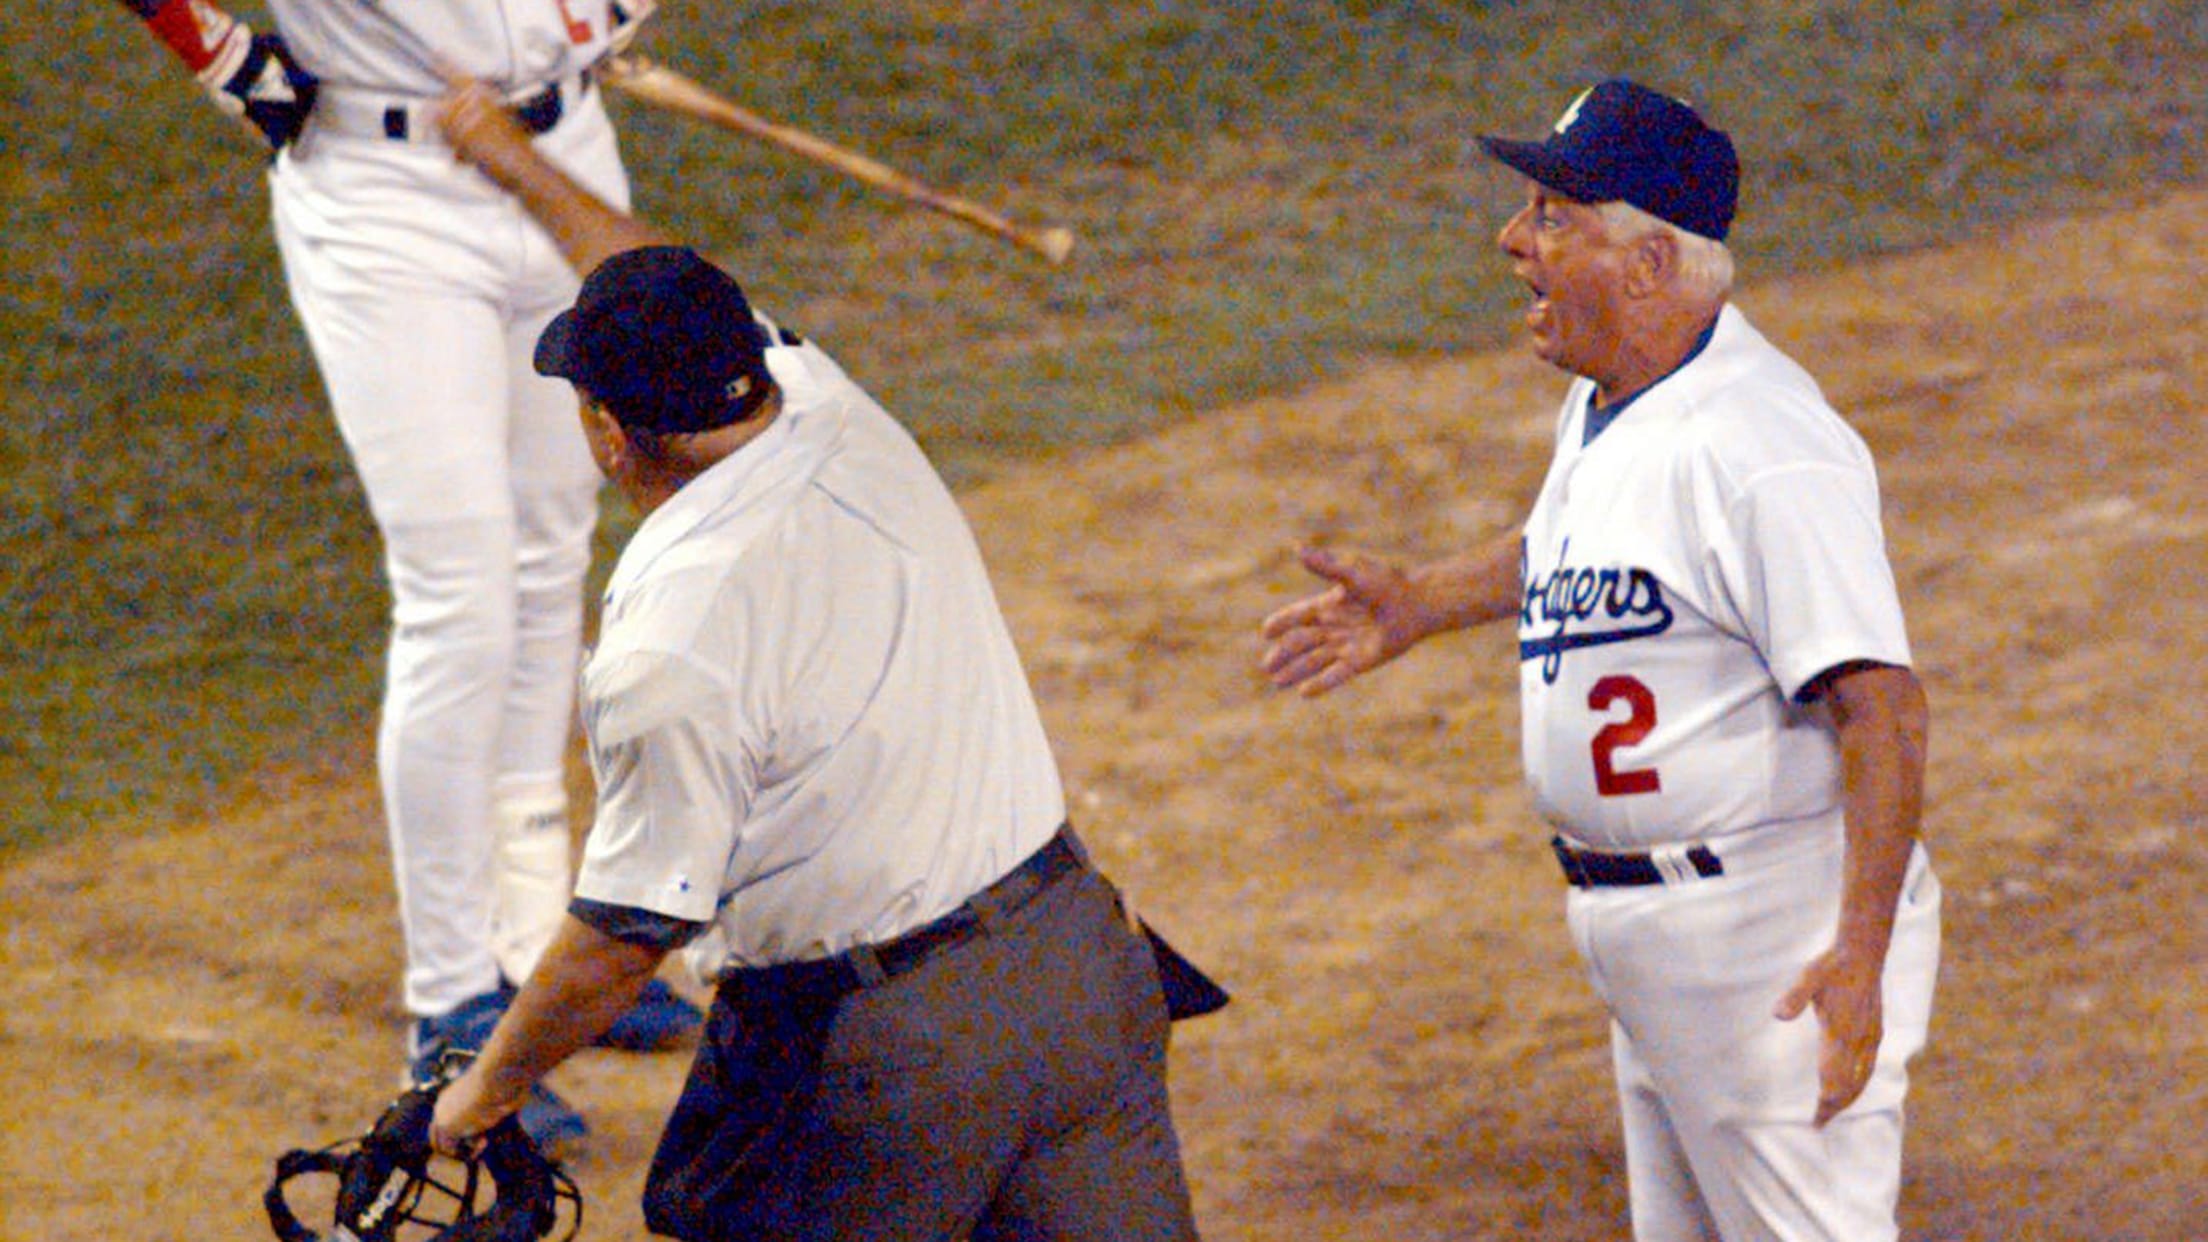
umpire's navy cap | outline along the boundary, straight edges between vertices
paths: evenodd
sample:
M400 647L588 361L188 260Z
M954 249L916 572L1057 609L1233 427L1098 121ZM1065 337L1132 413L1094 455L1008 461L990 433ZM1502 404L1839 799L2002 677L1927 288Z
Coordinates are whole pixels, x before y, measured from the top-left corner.
M1482 135L1480 144L1493 157L1542 185L1584 202L1625 201L1687 231L1719 241L1726 237L1736 210L1739 168L1735 149L1727 133L1710 127L1690 105L1619 77L1591 87L1572 102L1543 141L1529 142Z
M555 318L537 341L532 364L538 373L568 379L606 407L622 425L658 434L688 434L725 426L753 414L771 393L772 380L764 359L769 340L736 280L686 246L651 246L620 252L602 262L585 278L575 305Z

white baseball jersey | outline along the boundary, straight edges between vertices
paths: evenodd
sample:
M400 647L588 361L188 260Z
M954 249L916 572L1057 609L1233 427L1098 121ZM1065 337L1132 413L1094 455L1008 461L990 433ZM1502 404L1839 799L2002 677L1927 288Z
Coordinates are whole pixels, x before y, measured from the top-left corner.
M581 701L601 798L575 891L579 896L717 925L689 954L697 974L811 958L886 940L944 914L1043 846L1066 818L1063 790L1043 725L974 540L954 500L906 432L816 347L770 348L767 359L786 397L776 423L689 483L639 525L608 585L600 639L587 665Z
M1524 531L1520 640L1524 765L1539 811L1567 836L1597 848L1634 849L1720 837L1769 822L1799 820L1835 812L1841 795L1836 737L1822 711L1795 698L1816 674L1853 659L1906 666L1910 655L1894 581L1884 550L1874 465L1865 445L1827 404L1814 381L1728 305L1701 353L1635 399L1590 443L1582 443L1595 385L1581 378L1564 399L1555 458Z
M427 98L441 95L446 87L435 70L440 59L493 86L517 91L570 77L592 63L605 49L610 23L609 0L509 0L455 3L432 0L267 0L284 41L302 66L326 87L375 89Z

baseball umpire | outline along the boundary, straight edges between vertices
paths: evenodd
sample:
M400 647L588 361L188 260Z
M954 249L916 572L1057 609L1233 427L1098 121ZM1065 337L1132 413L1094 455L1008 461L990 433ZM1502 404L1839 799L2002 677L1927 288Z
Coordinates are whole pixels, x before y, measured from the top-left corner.
M444 1049L478 1045L559 924L569 895L571 841L565 778L582 629L582 594L602 481L576 428L568 387L532 372L529 353L544 324L573 298L579 278L513 201L452 158L429 115L443 88L436 63L443 59L500 84L548 157L618 204L629 192L615 137L589 66L633 34L651 0L549 0L495 5L459 0L380 4L341 0L269 0L276 30L258 33L205 0L123 0L185 64L215 103L270 143L272 215L289 291L382 539L394 609L376 755L403 928L409 1053L417 1079ZM697 1009L656 980L606 1038L625 1049L661 1048L691 1036L702 1021ZM584 1119L541 1086L522 1118L537 1141L556 1150L583 1137Z
M1928 716L1884 547L1873 458L1808 376L1729 304L1738 166L1732 141L1679 100L1615 78L1580 94L1541 142L1483 137L1485 151L1528 179L1528 199L1498 238L1532 297L1526 320L1537 355L1577 377L1563 400L1553 462L1523 529L1462 556L1409 567L1382 558L1308 550L1303 563L1332 587L1266 618L1263 666L1276 684L1321 694L1443 631L1517 617L1525 772L1567 881L1569 931L1609 1012L1635 1236L1643 1242L1695 1239L1867 1242L1895 1237L1907 1067L1927 1037L1939 947L1940 890L1918 836Z
M654 1231L688 1239L1183 1239L1195 1236L1166 1085L1169 1006L1153 950L1071 832L1053 752L975 543L952 497L909 436L820 349L760 317L721 269L606 204L534 151L508 111L479 84L458 83L443 119L457 151L531 208L586 276L576 306L553 321L536 348L538 369L574 382L593 456L644 517L613 572L581 700L600 797L567 921L474 1065L438 1099L432 1138L458 1151L522 1102L531 1084L596 1032L678 946L718 989L703 1045L653 1161L643 1206Z

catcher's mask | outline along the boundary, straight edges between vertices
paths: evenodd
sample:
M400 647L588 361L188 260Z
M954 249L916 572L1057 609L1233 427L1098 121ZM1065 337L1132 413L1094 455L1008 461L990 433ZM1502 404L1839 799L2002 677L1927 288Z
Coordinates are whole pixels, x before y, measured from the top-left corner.
M564 1214L568 1221L562 1242L574 1237L581 1224L582 1201L574 1182L544 1156L512 1116L490 1130L470 1156L452 1159L435 1154L427 1137L437 1095L465 1063L465 1056L442 1064L434 1080L409 1089L391 1104L366 1135L313 1150L294 1149L281 1156L263 1199L272 1227L280 1242L399 1242L400 1238L453 1242L533 1242L550 1234ZM314 1174L333 1174L338 1180L333 1231L320 1235L302 1226L286 1199L285 1186L297 1177ZM487 1173L493 1196L480 1207L477 1201ZM457 1175L438 1176L439 1168L459 1170Z

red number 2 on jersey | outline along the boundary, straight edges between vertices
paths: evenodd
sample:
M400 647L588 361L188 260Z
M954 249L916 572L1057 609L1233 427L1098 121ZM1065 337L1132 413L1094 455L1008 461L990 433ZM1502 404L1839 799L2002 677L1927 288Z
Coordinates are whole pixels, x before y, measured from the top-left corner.
M1614 703L1625 702L1632 711L1626 720L1610 722L1596 734L1591 745L1597 793L1607 797L1659 792L1661 785L1656 769L1616 770L1613 755L1619 748L1635 746L1646 738L1657 722L1654 692L1634 677L1614 674L1598 680L1589 692L1588 705L1595 712L1607 712Z
M571 42L577 45L587 44L591 37L591 29L588 22L577 18L569 7L568 0L554 0L558 6Z

